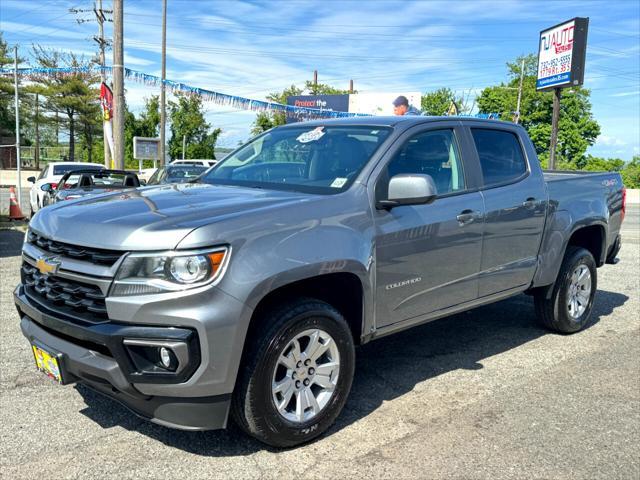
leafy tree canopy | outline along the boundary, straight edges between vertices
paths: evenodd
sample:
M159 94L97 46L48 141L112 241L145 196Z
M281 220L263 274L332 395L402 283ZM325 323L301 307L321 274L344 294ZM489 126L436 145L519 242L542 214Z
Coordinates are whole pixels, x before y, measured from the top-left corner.
M455 102L458 107L462 107L464 101L462 97L456 97L455 92L450 89L445 87L423 95L421 99L421 109L423 114L427 115L438 116L445 115L448 111L452 102Z
M219 128L211 130L211 125L206 122L202 106L202 98L196 95L176 94L177 101L169 101L169 107L171 126L171 139L168 144L170 157L174 159L182 157L183 136L186 142L185 159L215 159L214 149L217 139L221 132Z
M548 163L551 131L553 92L536 92L537 57L532 53L507 64L509 80L505 83L484 89L477 101L481 113L499 112L504 120L513 118L516 109L522 59L525 63L520 113L520 121L527 130L535 146L538 155L543 165ZM557 163L560 168L583 168L586 164L586 149L594 144L600 132L600 126L592 116L589 90L579 87L563 89L561 103L557 153L558 159Z

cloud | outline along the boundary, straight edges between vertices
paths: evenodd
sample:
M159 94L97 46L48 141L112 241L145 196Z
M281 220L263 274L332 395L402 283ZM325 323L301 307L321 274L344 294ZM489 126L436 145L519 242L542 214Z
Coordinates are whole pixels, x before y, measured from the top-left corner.
M612 97L618 97L635 96L640 95L640 90L636 90L634 91L622 92L609 95Z
M597 144L601 145L612 146L622 146L627 145L627 143L619 138L606 135L600 135L597 139Z

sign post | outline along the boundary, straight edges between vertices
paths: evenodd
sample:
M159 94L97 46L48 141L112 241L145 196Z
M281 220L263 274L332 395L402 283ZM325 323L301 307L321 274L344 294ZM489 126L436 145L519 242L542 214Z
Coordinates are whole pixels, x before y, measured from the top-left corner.
M555 169L560 106L561 88L583 85L589 18L576 17L570 20L544 30L540 32L537 78L536 87L538 91L554 90L551 139L550 146L549 169Z
M143 137L135 136L133 138L133 157L139 161L139 172L142 172L142 160L149 159L154 161L154 168L157 168L157 162L159 158L160 146L160 138Z

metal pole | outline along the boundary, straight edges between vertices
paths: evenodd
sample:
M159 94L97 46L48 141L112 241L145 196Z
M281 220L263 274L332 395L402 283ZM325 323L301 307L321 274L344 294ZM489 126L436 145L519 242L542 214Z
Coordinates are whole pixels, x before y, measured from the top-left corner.
M14 48L14 90L15 112L15 125L16 147L17 173L17 202L21 207L21 166L20 143L20 132L19 109L18 82L18 48L16 44Z
M101 82L106 84L106 74L104 68L106 63L105 52L104 30L103 25L104 19L102 7L102 0L98 0L97 10L95 12L99 27L100 60L101 70ZM103 120L103 144L104 162L105 168L110 168L110 153L105 125L107 121Z
M166 79L166 22L167 0L163 0L162 36L161 78L162 78L160 89L160 145L159 154L160 166L164 166L166 157L165 152L165 148L166 138L165 140L166 110L165 85L164 82Z
M182 160L186 159L185 158L185 154L186 140L186 135L183 135L182 150Z
M34 158L35 166L36 170L39 170L39 160L40 154L39 150L40 146L39 135L39 95L36 91L35 98L35 145Z
M125 105L124 88L123 41L123 0L113 0L114 43L113 48L113 63L112 67L113 75L114 111L113 125L114 147L114 158L116 169L124 169L124 113Z
M354 87L353 80L352 78L349 82L349 93L352 94L354 93Z
M520 119L521 114L520 113L521 101L523 82L525 61L523 57L521 65L521 73L518 91L517 103L516 112L516 116L515 123L518 124Z
M550 152L549 163L548 167L551 171L555 169L556 161L556 155L557 143L560 109L561 89L557 87L554 91L553 103L552 126L550 145Z

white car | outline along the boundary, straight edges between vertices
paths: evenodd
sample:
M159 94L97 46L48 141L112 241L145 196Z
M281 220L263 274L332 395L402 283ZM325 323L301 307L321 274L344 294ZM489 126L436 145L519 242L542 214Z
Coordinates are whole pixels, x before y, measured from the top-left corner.
M47 205L43 203L47 194L41 188L45 183L50 183L54 188L65 173L71 170L89 168L104 169L104 166L100 164L76 162L50 162L40 173L38 177L29 177L27 180L33 184L30 190L30 212L31 216L40 209Z
M217 160L209 159L178 159L173 161L172 160L171 164L184 164L197 165L201 165L209 167L214 166L217 162Z

